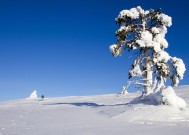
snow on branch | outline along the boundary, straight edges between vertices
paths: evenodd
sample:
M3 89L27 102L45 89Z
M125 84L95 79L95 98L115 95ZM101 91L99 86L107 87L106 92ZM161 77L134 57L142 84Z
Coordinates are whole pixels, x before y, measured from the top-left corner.
M160 14L159 16L158 14L158 19L165 25L169 27L172 25L172 18L169 16L164 14Z
M174 57L170 60L172 60L173 67L175 70L175 72L172 76L173 83L171 83L175 86L177 86L179 82L179 80L182 80L184 76L184 74L186 70L186 68L184 62L183 63L182 59L175 57Z

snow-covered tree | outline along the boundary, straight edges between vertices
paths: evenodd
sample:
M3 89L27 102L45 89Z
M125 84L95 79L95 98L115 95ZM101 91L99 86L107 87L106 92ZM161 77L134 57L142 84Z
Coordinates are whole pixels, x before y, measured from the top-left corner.
M37 95L37 91L35 89L30 95L28 98L29 99L37 99L38 98Z
M168 46L168 42L165 38L167 31L167 27L170 27L172 24L172 18L169 16L161 12L161 9L153 10L155 9L146 10L146 11L139 6L136 8L132 8L129 10L122 10L118 16L115 20L120 27L116 32L117 39L117 43L110 46L110 50L114 57L119 56L117 55L122 55L125 50L131 51L132 50L136 50L137 54L136 58L133 63L131 68L129 71L129 78L138 77L140 78L133 83L143 85L144 89L143 92L143 96L147 96L151 93L156 92L164 88L166 80L169 78L172 80L172 85L176 87L181 79L182 81L185 70L185 66L182 59L170 56L165 50Z

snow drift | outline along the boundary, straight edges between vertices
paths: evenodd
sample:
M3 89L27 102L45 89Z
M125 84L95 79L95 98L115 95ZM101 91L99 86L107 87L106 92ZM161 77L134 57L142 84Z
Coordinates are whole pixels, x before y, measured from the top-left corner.
M176 95L175 91L174 90L171 86L169 86L164 89L152 94L149 96L151 100L154 100L161 104L167 105L181 109L187 108L186 107L187 105L185 101L183 101L185 100Z

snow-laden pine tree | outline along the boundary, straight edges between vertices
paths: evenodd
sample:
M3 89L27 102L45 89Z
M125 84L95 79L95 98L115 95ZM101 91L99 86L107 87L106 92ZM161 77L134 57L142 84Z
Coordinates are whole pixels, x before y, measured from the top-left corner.
M37 95L37 91L35 89L30 95L28 98L29 99L37 99L38 98Z
M110 50L115 58L117 55L122 55L125 50L131 51L132 50L137 50L137 56L133 63L131 68L129 71L129 78L136 77L141 78L133 82L142 85L144 89L143 92L143 96L147 96L151 93L156 92L165 87L164 84L169 77L172 81L172 85L176 87L181 79L182 81L185 70L185 66L182 59L170 56L165 50L168 46L168 42L165 38L167 31L167 27L170 27L172 24L172 18L169 16L162 13L161 9L155 10L152 9L144 11L139 5L137 8L132 8L129 10L122 10L116 19L116 23L121 27L116 31L117 43L110 46Z

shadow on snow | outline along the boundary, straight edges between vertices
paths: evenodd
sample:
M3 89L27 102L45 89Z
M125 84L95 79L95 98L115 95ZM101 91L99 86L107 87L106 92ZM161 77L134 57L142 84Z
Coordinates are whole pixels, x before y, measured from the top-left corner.
M108 105L103 104L99 104L92 102L81 102L65 103L55 103L43 104L46 105L70 105L82 107L82 106L85 107L98 107L113 106L126 106L138 104L149 105L157 105L157 103L155 103L146 99L142 99L142 97L141 96L134 98L134 99L127 103L118 104Z
M91 102L77 102L73 103L58 103L44 104L45 105L70 105L77 106L82 107L80 106L89 107L97 107L110 106L123 106L128 104L129 103L121 104L109 105L99 104Z

